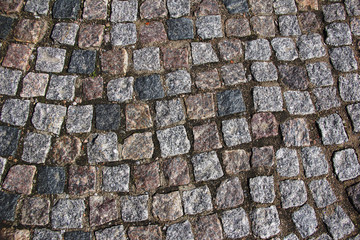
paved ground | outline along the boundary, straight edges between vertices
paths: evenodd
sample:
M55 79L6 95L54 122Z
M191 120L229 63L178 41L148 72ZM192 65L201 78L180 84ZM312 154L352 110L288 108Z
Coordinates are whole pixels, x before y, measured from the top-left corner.
M278 239L360 239L360 166L358 156L360 152L360 82L358 61L360 45L360 0L354 0L138 0L0 0L0 62L0 178L0 239L68 240L153 239Z

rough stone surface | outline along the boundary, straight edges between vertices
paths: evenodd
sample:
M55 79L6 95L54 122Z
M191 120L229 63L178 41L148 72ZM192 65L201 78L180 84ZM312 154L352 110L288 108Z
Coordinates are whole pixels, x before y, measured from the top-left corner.
M260 60L266 61L270 60L271 54L271 49L268 40L264 39L257 39L259 40L255 40L246 42L245 47L245 60Z
M136 188L139 191L149 191L154 190L160 186L159 166L159 162L154 162L146 164L145 164L134 167L133 173L133 177Z
M343 124L342 119L339 115L335 113L318 119L317 123L319 126L322 138L322 141L324 145L342 144L348 141L348 137Z
M97 48L101 46L103 40L104 32L104 25L96 24L93 24L89 25L83 25L80 27L79 34L78 44L80 48Z
M116 201L116 199L111 197L97 196L91 196L89 199L89 210L90 208L89 217L89 221L91 226L98 226L109 222L118 218L118 211Z
M266 146L262 147L254 147L252 148L252 152L251 163L252 167L271 167L274 163L274 151L273 146Z
M166 129L157 131L157 137L160 144L161 154L162 157L169 157L178 155L188 153L190 149L190 143L187 136L184 126L178 126Z
M40 73L36 73L30 72L24 77L23 82L22 91L20 94L21 97L32 97L45 96L45 93L49 78L49 74Z
M197 34L203 39L211 39L216 38L223 37L222 30L221 16L219 15L210 15L208 16L202 16L198 17L195 24L197 29Z
M174 18L178 18L182 16L185 16L190 14L190 0L168 0L167 3L167 7L169 11L170 16Z
M177 70L177 71L166 74L165 80L165 84L167 91L166 90L167 95L171 96L191 92L191 78L190 73L185 70Z
M352 120L353 130L355 132L359 132L360 130L360 104L352 104L347 106L347 111L350 116L351 122Z
M65 19L76 19L79 11L80 9L80 4L81 4L79 0L58 0L54 3L53 8L53 16L54 18Z
M90 20L101 20L106 19L107 15L107 8L108 0L99 0L101 1L95 0L86 0L85 2L84 0L83 18Z
M37 51L37 58L36 65L35 69L39 71L48 72L53 72L58 73L62 72L64 66L66 51L65 49L54 48L50 47L39 47Z
M9 170L3 183L3 189L10 191L13 191L17 193L24 194L28 195L31 194L33 186L33 180L35 175L36 169L36 167L31 165L14 165Z
M29 60L32 53L33 47L34 46L30 45L17 44L14 43L9 46L6 54L1 66L6 67L15 68L20 70L25 71L29 70Z
M358 69L358 64L354 56L354 54L353 50L349 47L340 47L338 48L333 48L329 50L330 58L332 64L336 70L343 72L348 72L353 71Z
M183 239L194 240L193 232L192 231L190 222L187 219L186 221L178 223L173 224L168 227L166 233L166 240L177 239Z
M222 209L227 208L236 207L243 203L244 199L244 196L240 181L236 176L235 178L231 178L223 181L220 185L217 190L216 198L216 202L217 208Z
M68 72L72 73L85 74L91 74L95 69L96 55L96 51L90 50L74 50L72 54L69 67Z
M228 147L230 147L245 143L251 142L251 138L249 129L248 124L245 118L237 118L233 119L227 120L222 121L222 128L223 136L225 143Z
M141 43L146 44L161 43L166 41L167 37L163 23L159 22L153 22L143 25L142 24L139 31L139 35L140 41Z
M41 194L60 194L64 192L65 183L66 181L65 168L63 167L41 166L42 167L38 167L37 188L37 192Z
M160 80L160 76L156 74L152 75L137 78L135 81L134 86L135 90L138 94L140 99L142 100L146 100L157 99L164 97L164 90L162 84Z
M278 78L277 70L275 65L273 63L269 62L253 62L250 68L253 76L254 76L255 80L259 82L276 81Z
M158 18L162 18L166 17L168 12L166 6L166 2L163 0L154 0L156 1L147 0L142 3L140 7L140 14L141 18L148 19Z
M184 158L178 157L174 157L176 158L171 158L163 161L162 165L162 169L166 180L168 181L168 185L171 186L185 185L189 183L190 181L189 168L188 164Z
M198 126L194 126L193 129L194 143L193 145L194 151L198 152L202 152L221 148L222 146L219 136L217 127L215 122L211 122L210 124L206 124Z
M130 131L131 130L140 129L144 129L149 128L153 125L149 107L147 104L139 102L140 103L128 104L127 103L125 111L126 123L126 130Z
M126 222L131 222L144 221L148 219L148 211L147 206L149 197L147 196L149 195L140 195L136 196L125 196L121 197L120 201L121 203L121 212L122 220Z
M287 64L285 65L281 65L278 67L279 71L280 79L283 83L291 89L296 90L306 90L308 87L308 82L305 67Z
M360 92L359 94L360 86L359 88L360 79L358 74L347 74L347 75L339 77L339 87L340 97L341 97L343 101L360 101Z
M339 98L337 95L336 88L332 87L327 87L323 88L317 88L313 89L313 93L315 97L315 106L318 111L323 111L328 110L335 107L339 107L341 103Z
M183 215L180 193L177 190L176 192L172 192L167 194L157 194L153 197L152 210L153 215L161 221L172 221L177 219Z
M53 146L53 148L52 161L58 164L64 164L71 163L75 162L75 161L80 154L81 146L81 141L79 138L72 136L64 136L59 138L58 138Z
M28 117L29 113L30 101L28 100L13 99L9 99L7 100L6 100L2 108L1 115L1 121L2 121L9 124L17 126L23 126L26 124Z
M114 46L125 46L135 44L137 41L137 36L136 25L132 23L120 23L113 25L113 26L111 30L111 41Z
M0 34L0 39L5 39L8 35L10 33L11 27L13 23L13 18L9 17L1 16L0 19L0 25L1 29Z
M28 225L34 225L41 226L45 225L49 223L50 202L48 199L36 198L26 198L25 200L24 198L21 214L21 224Z
M195 95L192 95L186 98L185 97L185 101L187 112L187 116L191 119L204 119L212 117L215 117L215 111L214 98L212 94L199 94Z
M222 67L221 68L221 72L222 78L226 86L227 85L234 85L247 82L246 76L246 72L244 68L243 64L239 63L237 64L231 64L225 65Z
M95 233L96 239L103 240L116 239L123 240L127 240L125 230L123 225L116 225L111 227L96 231Z
M204 181L214 180L219 178L223 176L223 173L220 162L217 156L216 152L212 151L212 152L201 153L194 156L191 160L193 165L194 171L195 179L197 182Z
M243 99L242 92L239 90L224 90L226 91L218 92L216 95L217 100L218 114L221 116L230 115L232 114L246 111L246 107Z
M177 40L194 39L193 22L191 19L185 18L179 18L177 19L168 19L166 23L168 28L167 32L169 40Z
M276 86L272 87L262 87L258 86L253 88L253 99L255 107L255 110L259 112L265 112L270 111L272 112L283 111L283 102L281 94L281 88Z
M323 208L337 201L337 198L334 193L329 183L326 179L322 179L318 180L314 180L309 183L309 187L316 205L319 208Z
M322 8L322 9L324 16L324 20L327 22L341 21L345 20L346 16L345 9L342 3L334 3L333 4L325 5Z
M33 239L36 240L52 239L55 240L61 240L62 236L60 231L52 231L48 229L36 229L34 230Z
M212 70L211 70L203 72L199 72L196 77L195 80L196 87L203 90L208 90L220 88L221 84L218 71L216 70L218 69L214 69Z
M188 48L167 48L163 47L162 49L161 47L163 58L163 67L168 70L173 69L188 68L189 66L189 53Z
M75 195L81 195L96 191L95 190L96 180L96 168L93 166L79 166L73 165L69 168L68 189L70 194Z
M284 96L287 108L290 114L297 115L302 115L313 114L315 111L314 106L310 97L310 96L309 92L303 91L305 92L299 91L288 91L284 93Z
M253 201L255 202L262 203L271 203L273 202L275 198L274 183L274 179L271 175L270 177L266 176L258 176L260 177L250 178L249 181L250 193Z
M250 26L249 21L247 18L243 17L244 18L232 18L227 20L225 24L226 28L226 35L229 37L233 36L236 37L243 37L250 36L251 34Z
M139 240L146 239L153 240L162 239L162 233L160 227L156 225L146 225L148 226L129 227L128 231L128 235L130 239L131 240Z
M285 148L281 148L276 152L277 170L278 174L283 177L294 177L298 175L300 171L299 170L299 162L296 150L295 149Z
M6 157L7 156L14 156L17 150L18 146L18 142L20 138L21 131L17 128L4 126L0 126L0 156Z
M360 184L358 183L354 185L347 188L347 193L349 198L357 211L360 212L360 197L359 199L360 193Z
M333 158L332 158L335 170L335 172L337 175L339 180L342 181L353 179L360 175L360 165L358 161L358 158L354 149L350 148L335 152Z
M288 120L280 125L283 138L284 142L287 147L292 146L308 146L310 145L310 141L309 130L305 119L303 118L300 118L296 119L292 119Z
M111 192L129 192L130 173L130 169L129 165L125 164L120 165L112 167L104 167L102 170L102 188L104 191Z
M122 155L123 159L131 159L136 160L150 158L152 157L154 150L154 145L152 139L152 135L149 131L144 133L134 133L124 140Z
M75 240L73 239L82 240L91 240L91 234L90 232L76 231L72 231L70 232L65 232L64 235L64 240Z
M333 79L330 67L326 62L317 62L313 63L310 63L306 65L307 72L311 83L319 87L322 86L328 86L333 85Z
M120 117L121 113L120 110L120 106L116 104L98 104L100 105L95 105L95 125L97 129L102 130L117 130L120 126Z
M184 206L184 210L185 214L193 215L212 210L213 208L212 202L211 199L211 194L209 189L206 185L204 186L185 191L182 194L182 201Z
M314 233L316 232L318 224L315 212L313 208L307 204L303 206L298 210L292 214L292 219L297 229L303 238L310 236Z
M138 2L134 0L130 0L124 1L116 0L112 3L111 14L111 21L114 22L137 21L137 18Z
M297 42L297 46L299 50L299 56L301 60L305 60L324 57L326 54L326 50L323 43L322 37L318 34L314 33L316 34L312 34L304 35L300 36Z
M307 196L305 184L302 180L286 180L280 182L280 186L281 200L282 206L284 209L303 205L307 200Z
M107 95L109 100L112 101L120 102L124 102L133 98L133 93L134 89L133 88L134 82L134 78L132 77L127 77L125 78L120 78L112 80L108 83L107 88Z
M236 208L238 209L234 209L223 212L221 216L224 228L225 236L229 238L241 238L246 236L250 234L250 225L249 220L247 214L243 208Z
M282 36L297 36L301 35L301 32L299 24L296 16L292 15L286 15L284 16L279 16L279 26L280 32Z
M101 67L104 72L114 75L125 75L127 71L128 67L128 54L126 50L122 48L120 49L114 49L107 51L102 51L101 54Z
M46 158L50 149L51 141L51 136L42 134L34 133L31 133L27 134L24 141L24 145L22 157L22 160L31 163L45 163Z
M213 215L202 216L196 219L196 220L193 224L195 239L204 240L211 239L218 240L223 239L223 236L221 224L219 219L217 215L213 213Z
M336 206L333 210L328 212L324 210L323 219L324 222L328 228L331 235L335 240L340 239L348 235L352 232L354 231L355 227L352 221L342 208L340 206Z
M229 60L236 60L243 56L242 43L240 40L236 39L231 39L227 40L223 40L217 44L220 52L220 57L224 60L228 61Z
M277 14L288 14L295 13L297 12L297 8L294 0L275 0L273 4L274 10L276 15Z
M118 139L116 134L114 132L110 132L105 134L99 133L92 134L89 138L89 141L87 145L87 154L89 163L111 162L118 161L119 161Z
M196 65L204 64L208 63L217 62L219 61L218 57L215 52L211 44L212 43L197 42L193 42L191 43L192 57L193 63Z
M57 42L61 44L70 45L74 45L76 40L76 36L79 28L79 25L75 23L69 23L62 22L55 24L55 25L52 31L51 38Z
M319 147L314 146L312 147L306 147L301 150L301 156L304 169L306 178L307 177L312 177L324 175L328 173L328 169L329 167L322 149Z
M325 27L327 34L326 43L333 46L337 46L348 45L352 43L352 40L350 28L348 24L344 23L333 23Z
M0 67L0 94L8 95L12 96L16 95L17 90L21 75L22 74L21 71L8 69L6 68Z
M249 11L249 7L247 1L243 0L225 0L224 3L226 8L230 14L245 13L246 13Z
M18 23L15 29L15 34L14 38L19 41L22 42L36 43L40 41L43 37L47 29L47 23L42 21L33 20L27 19L23 19L18 22Z
M184 106L183 106L182 102L178 97L177 99L167 100L157 101L156 104L155 108L156 112L156 117L155 119L157 126L163 127L178 123L179 123L185 120Z
M20 195L9 193L5 193L7 192L0 191L0 213L0 218L1 220L10 221L14 221L15 215L16 206L18 202Z
M92 123L93 113L93 106L91 105L85 105L81 106L69 106L67 116L66 127L68 132L71 133L79 133L90 132Z
M272 16L254 16L250 19L250 23L255 34L259 36L260 37L275 37L275 33L276 33L274 21ZM266 28L264 27L265 25L266 27Z
M53 206L51 216L51 223L53 228L59 229L63 229L82 228L83 226L82 217L84 213L85 209L85 205L84 200L80 199L73 200L67 199L61 199Z
M252 135L253 134L255 138L256 139L276 136L278 135L278 131L279 125L275 117L272 113L257 113L255 114L254 114L251 120Z
M265 239L275 235L279 233L280 231L280 221L278 212L275 206L271 206L266 208L258 208L254 210L253 211L250 216L252 223L252 230L255 235L260 238Z
M250 170L250 163L249 165L250 154L245 151L246 150L239 149L237 150L230 150L224 151L222 157L225 170L226 173L230 175L234 175L242 171L246 171Z

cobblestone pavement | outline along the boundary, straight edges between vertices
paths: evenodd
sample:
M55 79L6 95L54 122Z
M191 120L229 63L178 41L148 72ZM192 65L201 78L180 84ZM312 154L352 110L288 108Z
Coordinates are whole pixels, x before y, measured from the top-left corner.
M359 74L360 38L360 0L0 0L0 239L73 240L128 240L257 239L296 240L360 239L360 78Z

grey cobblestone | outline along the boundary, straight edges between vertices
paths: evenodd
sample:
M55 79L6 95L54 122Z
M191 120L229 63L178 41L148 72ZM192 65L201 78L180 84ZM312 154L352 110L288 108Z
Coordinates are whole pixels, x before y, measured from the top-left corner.
M1 113L1 121L2 121L9 124L17 126L23 126L26 124L28 117L30 109L30 101L28 100L13 99L9 99L7 100L6 100L3 106Z
M75 82L77 78L76 76L71 76L69 75L65 76L53 75L51 76L46 96L46 98L52 100L62 100L71 101L74 99L75 95Z
M334 193L329 183L326 179L322 179L318 180L314 180L309 183L309 187L316 205L319 208L323 208L327 206L332 204L337 201L337 198Z
M271 203L274 201L275 197L274 184L274 180L273 176L258 176L260 177L250 178L249 182L250 192L252 199L254 202L265 203Z
M242 208L236 208L238 209L234 209L223 212L221 218L224 226L224 230L225 234L228 238L241 238L246 236L250 234L250 225L248 217L244 209Z
M337 114L332 114L325 117L319 118L317 122L320 128L322 139L324 145L341 144L346 142L348 141L348 137L344 127L342 118Z
M329 167L322 149L319 147L314 146L312 147L307 147L302 149L301 152L301 156L304 169L306 178L307 177L311 177L324 175L328 173L328 169Z
M306 237L310 236L314 233L316 232L318 224L315 212L313 208L307 204L306 204L297 211L293 213L292 218L296 226L302 237Z
M25 138L24 143L23 153L22 156L22 160L31 163L45 163L46 158L49 152L51 144L51 136L42 134L34 133L28 133Z
M286 180L280 182L281 203L283 208L289 208L303 205L307 200L307 196L305 184L302 180Z
M184 210L185 214L189 214L192 215L201 213L205 211L209 211L213 209L213 207L211 199L211 194L209 188L205 185L206 186L199 187L191 190L185 191L182 194L182 201L184 205Z

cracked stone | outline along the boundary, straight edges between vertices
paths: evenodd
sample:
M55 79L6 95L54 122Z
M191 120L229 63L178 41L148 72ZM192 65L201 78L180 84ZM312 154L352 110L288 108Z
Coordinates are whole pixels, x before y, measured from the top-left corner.
M253 201L255 202L262 203L271 203L273 202L275 198L274 183L274 179L271 175L270 177L266 176L258 176L260 177L250 178L249 181L250 193Z
M184 205L184 210L185 214L192 215L198 214L206 211L210 211L214 208L213 207L211 200L211 194L209 189L207 185L185 191L183 191L182 196L182 201Z
M31 194L33 185L33 180L35 175L36 169L36 167L31 165L14 165L9 170L3 183L3 189L5 189L9 191L13 191L20 194L24 194L28 195Z
M135 160L151 158L153 154L154 150L154 145L152 139L152 133L150 132L146 132L144 133L135 133L131 135L127 138L124 141L122 152L122 155L123 159L130 159Z
M319 208L323 208L327 206L332 204L337 201L337 198L334 193L329 183L326 179L321 179L317 180L314 180L309 183L309 187L316 205Z
M103 167L102 174L102 188L104 191L111 192L129 192L130 171L130 167L126 164L122 164L122 165L110 167Z

